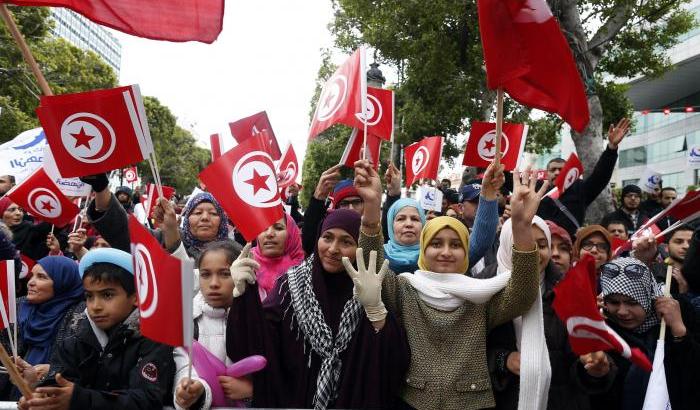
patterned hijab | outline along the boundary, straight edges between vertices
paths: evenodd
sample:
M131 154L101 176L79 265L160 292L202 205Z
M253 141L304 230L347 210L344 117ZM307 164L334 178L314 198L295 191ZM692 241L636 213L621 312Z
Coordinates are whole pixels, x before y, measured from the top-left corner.
M184 222L182 226L181 237L183 243L187 249L193 248L200 252L209 242L215 241L228 240L228 227L229 221L227 216L223 209L213 196L209 193L205 192L201 192L194 196L189 202L182 212L182 218ZM220 223L216 238L211 241L203 241L195 237L192 232L189 223L189 217L195 208L203 202L211 203L216 209L220 217Z
M389 240L384 246L384 250L385 258L389 260L391 270L398 273L407 272L414 272L417 268L417 263L420 252L420 242L418 241L412 245L402 245L396 240L393 227L393 222L397 215L403 208L410 207L415 208L418 212L422 225L425 225L426 221L425 213L417 201L409 198L402 198L395 202L389 209L387 214L388 232Z
M634 258L626 257L617 259L602 265L600 278L602 293L600 294L604 297L614 294L620 294L632 298L642 306L646 314L646 318L644 322L633 331L636 333L643 333L660 323L655 311L654 304L654 300L658 297L663 295L662 289L662 285L657 283L648 267L643 262Z

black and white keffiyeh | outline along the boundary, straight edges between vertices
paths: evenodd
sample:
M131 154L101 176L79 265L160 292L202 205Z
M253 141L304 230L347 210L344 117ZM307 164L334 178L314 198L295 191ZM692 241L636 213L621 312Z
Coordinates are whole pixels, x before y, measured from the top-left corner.
M638 328L634 329L634 333L643 333L661 322L656 315L653 302L658 297L663 295L662 286L656 282L649 268L643 262L634 258L627 257L615 259L605 265L614 265L617 269L616 277L606 273L606 267L604 264L601 274L601 285L603 297L614 294L621 294L630 297L639 303L643 308L646 313L646 319ZM634 271L640 272L640 274L629 274L625 273L626 268L632 267L634 265L638 265L634 267ZM616 271L613 267L612 271Z
M360 303L353 297L346 302L342 313L337 335L334 340L331 329L326 322L318 300L313 290L312 278L313 256L308 258L300 265L287 271L289 292L294 315L306 340L322 360L321 368L317 378L317 387L314 399L314 409L325 409L337 397L337 386L340 376L342 363L339 357L342 352L346 350L362 317L362 311Z

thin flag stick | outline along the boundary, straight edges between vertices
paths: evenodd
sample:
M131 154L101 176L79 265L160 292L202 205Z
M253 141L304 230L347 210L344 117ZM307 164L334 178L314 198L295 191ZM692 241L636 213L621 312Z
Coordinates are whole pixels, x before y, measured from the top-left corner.
M33 391L26 381L21 376L15 365L2 344L0 344L0 360L6 369L11 381L20 391L24 397L29 401L32 397Z
M664 296L669 298L670 294L670 290L673 268L671 263L670 258L667 258L665 262L667 265L667 270L664 291ZM666 326L666 322L662 317L660 327L659 340L665 340Z
M15 23L11 13L5 4L0 4L0 15L8 28L12 36L19 48L25 60L34 75L43 94L47 96L52 96L53 94L42 72L26 42L23 36Z
M496 166L500 165L501 155L501 139L503 124L503 108L504 92L502 87L497 88L497 100L496 123L496 131L495 152L494 159Z
M13 351L13 355L16 357L18 357L17 348L17 324L15 320L15 323L12 323L13 331L14 347L13 345L14 350Z

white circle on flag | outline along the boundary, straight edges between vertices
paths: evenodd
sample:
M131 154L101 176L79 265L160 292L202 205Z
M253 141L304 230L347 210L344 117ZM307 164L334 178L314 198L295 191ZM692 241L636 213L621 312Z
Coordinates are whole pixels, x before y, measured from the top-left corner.
M125 180L130 183L132 182L136 182L137 181L137 177L136 172L132 169L131 168L127 170L124 175Z
M251 206L259 208L270 208L281 204L280 196L272 160L268 153L261 151L254 151L244 155L234 166L232 174L233 187L235 192L241 200Z
M114 131L110 124L100 116L91 113L81 112L72 115L66 118L61 127L61 140L66 151L74 158L79 161L86 163L97 163L102 161L112 154L116 145L116 140Z
M480 158L486 161L492 161L496 154L496 130L491 130L484 134L480 139L477 146L477 152ZM502 131L501 148L502 158L506 155L509 149L509 139L506 134Z
M579 177L580 175L578 168L572 168L566 174L563 186L564 190L568 189Z
M22 259L21 264L21 268L19 276L19 279L24 279L28 277L30 271L29 268L28 264L24 261Z
M51 190L44 188L35 188L28 194L28 203L30 210L34 215L41 216L48 218L55 218L61 215L62 209L59 199Z
M297 176L297 168L295 162L290 162L285 169L278 173L278 187L287 187L294 182Z
M412 165L412 171L414 176L425 169L428 164L430 160L430 153L426 147L420 146L416 151L413 157L411 167Z
M366 110L367 126L373 126L377 124L381 121L383 115L383 111L382 106L379 100L373 95L367 94L366 106ZM356 118L364 123L365 119L361 113L356 113Z
M319 98L317 110L317 121L326 121L335 114L345 101L348 89L346 75L339 74L332 77L325 85Z
M150 253L146 246L141 243L132 245L132 253L134 257L134 275L136 280L140 314L140 318L147 318L153 315L157 308L159 295L155 271Z

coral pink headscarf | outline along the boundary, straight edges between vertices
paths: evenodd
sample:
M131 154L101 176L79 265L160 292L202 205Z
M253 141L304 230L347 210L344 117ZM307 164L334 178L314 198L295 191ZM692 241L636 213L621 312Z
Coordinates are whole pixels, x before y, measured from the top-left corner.
M255 260L260 264L260 268L257 273L257 278L261 299L264 300L266 296L273 288L277 279L285 273L289 268L297 265L304 260L304 252L302 247L300 231L292 217L285 213L287 236L283 253L280 257L267 257L263 255L258 246L254 247L252 251Z

